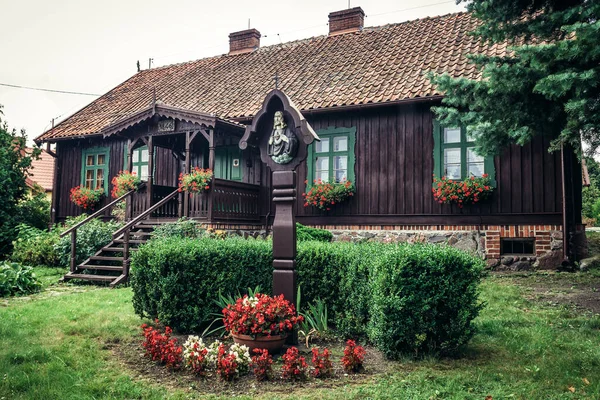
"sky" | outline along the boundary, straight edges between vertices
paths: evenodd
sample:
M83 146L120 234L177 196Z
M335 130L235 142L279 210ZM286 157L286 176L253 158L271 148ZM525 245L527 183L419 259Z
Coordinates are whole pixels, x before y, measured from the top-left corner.
M262 33L261 47L299 39L327 34L328 13L348 8L349 0L301 0L257 1L229 0L223 1L189 0L105 0L101 1L77 0L0 0L0 47L2 54L0 61L0 104L10 128L25 129L30 141L51 127L52 118L57 123L93 101L97 96L65 94L4 86L8 85L102 95L136 73L138 59L143 70L149 68L149 58L153 59L151 68L228 53L230 33L246 29L249 25ZM442 15L464 10L464 4L456 5L454 0L350 0L350 7L361 6L366 14L364 26L376 26L431 16Z

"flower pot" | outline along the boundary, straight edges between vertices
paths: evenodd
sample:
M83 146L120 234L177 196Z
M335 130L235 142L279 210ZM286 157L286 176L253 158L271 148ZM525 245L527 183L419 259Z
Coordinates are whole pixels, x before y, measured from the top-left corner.
M248 346L251 353L255 348L262 349L266 349L272 354L280 352L285 342L287 335L281 336L257 336L254 339L252 336L240 334L235 334L231 334L235 343Z

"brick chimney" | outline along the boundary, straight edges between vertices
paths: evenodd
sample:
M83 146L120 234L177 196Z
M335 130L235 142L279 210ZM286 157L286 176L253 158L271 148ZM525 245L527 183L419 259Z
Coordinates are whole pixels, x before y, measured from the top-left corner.
M229 35L230 44L230 48L229 55L241 54L251 52L260 47L260 39L261 35L259 31L253 28L251 29L235 32Z
M362 30L364 25L364 18L365 14L361 7L356 7L334 12L329 14L329 35L332 36L352 32L356 32Z

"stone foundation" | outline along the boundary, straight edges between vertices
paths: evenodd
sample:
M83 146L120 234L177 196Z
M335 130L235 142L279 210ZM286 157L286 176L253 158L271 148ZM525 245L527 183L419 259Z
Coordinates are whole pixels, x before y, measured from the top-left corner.
M514 226L484 225L482 226L402 226L360 227L364 229L345 229L335 226L322 226L318 227L330 230L334 236L334 241L361 242L374 241L388 243L430 243L447 245L470 252L486 260L488 268L496 270L508 270L555 269L559 268L563 260L563 239L561 225L528 225ZM502 238L534 238L534 254L526 255L500 255L500 242Z
M358 243L364 242L403 243L428 243L444 245L448 245L471 253L486 260L488 268L495 270L509 270L513 271L536 270L554 270L560 267L563 260L563 240L562 227L558 225L521 225L517 226L491 225L456 226L442 225L430 226L314 226L323 229L327 229L333 233L333 241ZM500 243L502 238L534 238L534 254L522 255L500 255ZM215 229L222 229L226 235L259 238L266 238L270 232L250 226L241 227L221 225L211 227Z

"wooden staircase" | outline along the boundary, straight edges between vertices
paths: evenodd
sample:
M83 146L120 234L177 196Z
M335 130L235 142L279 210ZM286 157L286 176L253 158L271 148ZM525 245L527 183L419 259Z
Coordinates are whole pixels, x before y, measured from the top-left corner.
M128 275L125 271L125 263L130 261L124 259L125 247L125 239L123 233L114 239L95 254L80 264L75 267L75 271L70 272L63 277L64 281L76 279L80 280L110 283L111 288L127 281ZM128 249L130 253L135 251L151 237L155 228L162 223L158 221L148 220L142 220L134 225L129 232Z

